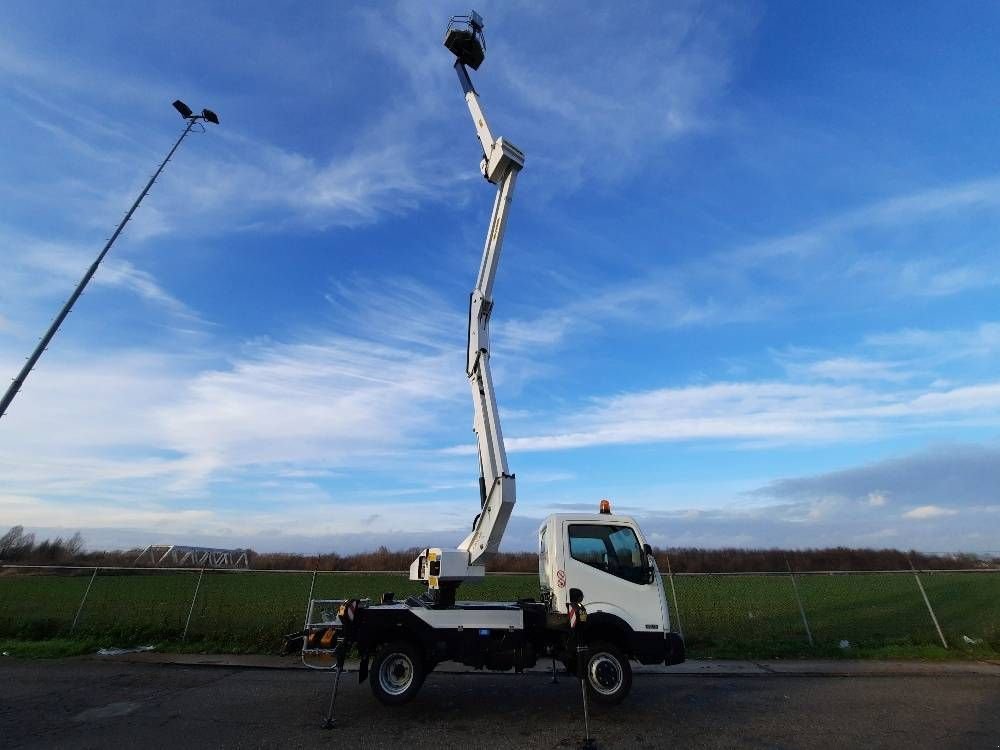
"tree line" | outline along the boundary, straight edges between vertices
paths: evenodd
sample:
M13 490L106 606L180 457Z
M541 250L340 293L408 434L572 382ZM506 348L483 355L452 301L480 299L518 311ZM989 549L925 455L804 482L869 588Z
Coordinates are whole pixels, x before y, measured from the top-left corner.
M37 542L34 533L25 532L22 526L18 525L13 527L0 538L0 561L5 562L34 563L38 564L67 563L77 562L86 556L84 540L79 531L67 538L58 537Z
M833 547L804 549L700 548L683 548L653 549L660 572L690 573L769 572L792 570L798 572L900 570L909 569L911 563L919 569L963 569L1000 567L1000 557L967 553L949 554L932 554L894 549ZM142 549L102 551L87 550L81 533L37 541L34 534L24 530L22 526L14 526L0 538L0 563L127 566L133 566ZM394 550L381 546L373 551L349 554L329 553L315 554L247 552L250 568L262 570L287 570L404 571L421 550L417 548ZM501 552L494 556L488 567L493 572L537 573L539 560L534 552Z

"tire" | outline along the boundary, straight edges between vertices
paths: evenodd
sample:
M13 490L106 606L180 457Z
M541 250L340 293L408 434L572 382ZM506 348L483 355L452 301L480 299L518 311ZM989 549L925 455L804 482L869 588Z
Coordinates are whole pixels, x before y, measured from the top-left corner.
M595 702L606 705L616 705L623 701L630 691L632 684L632 669L628 659L620 648L608 642L597 641L590 646L588 660L586 667L586 677L588 693Z
M382 704L392 706L404 704L413 699L422 685L426 672L421 655L415 647L406 641L396 641L381 645L375 653L369 677L373 694Z

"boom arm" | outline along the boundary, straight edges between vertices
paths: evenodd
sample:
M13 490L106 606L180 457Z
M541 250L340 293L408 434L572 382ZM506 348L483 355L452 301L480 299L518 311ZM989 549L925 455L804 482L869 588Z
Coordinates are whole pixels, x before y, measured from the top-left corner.
M515 476L509 472L489 363L489 337L488 324L493 305L492 293L511 201L518 173L523 166L524 154L501 138L494 139L463 61L457 61L455 66L484 154L480 169L488 181L498 186L476 285L470 296L466 369L474 404L474 430L477 436L481 473L480 479L481 511L474 523L472 531L458 547L469 554L469 566L477 565L484 556L497 550L515 502Z
M457 56L455 67L483 152L481 171L485 178L498 187L475 287L470 295L466 369L474 404L473 429L477 436L480 471L480 513L475 518L472 531L456 549L425 548L410 566L410 579L428 583L428 598L437 608L454 605L455 590L462 581L481 577L485 574L484 557L498 549L515 501L515 476L509 472L489 363L489 320L493 305L492 293L516 177L524 163L524 155L517 148L492 134L466 66L476 70L484 59L483 19L473 11L470 15L453 17L446 32L445 46Z

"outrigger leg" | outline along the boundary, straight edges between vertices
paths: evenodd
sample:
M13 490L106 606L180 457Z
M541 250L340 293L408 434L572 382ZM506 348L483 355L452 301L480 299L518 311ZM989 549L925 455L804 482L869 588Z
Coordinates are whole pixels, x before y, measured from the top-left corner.
M567 605L567 610L569 625L571 632L569 647L575 652L575 671L580 683L582 696L585 727L585 737L581 747L585 750L592 750L595 746L589 730L589 714L587 677L587 666L590 654L589 644L587 636L587 613L586 608L578 602L583 598L582 593L577 591L578 596L574 598L571 592L571 603Z
M342 674L347 650L348 650L346 642L342 640L337 647L337 658L336 675L329 705L328 713L324 722L321 728L328 729L336 728L337 724L334 714L335 706L340 680Z
M585 738L581 746L585 750L589 750L594 747L594 742L590 735L589 728L589 715L588 696L586 680L586 663L589 656L589 650L587 646L583 645L579 645L576 650L577 654L578 669L582 693L583 709L585 725Z

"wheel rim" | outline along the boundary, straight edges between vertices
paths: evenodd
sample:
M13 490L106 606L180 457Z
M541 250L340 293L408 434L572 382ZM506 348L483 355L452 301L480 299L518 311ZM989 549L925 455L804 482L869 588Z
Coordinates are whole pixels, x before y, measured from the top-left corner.
M588 676L591 687L597 692L604 695L612 695L619 689L622 683L622 669L617 659L607 653L601 652L592 657L588 665Z
M390 695L398 695L404 692L412 683L414 672L413 662L408 656L402 653L393 653L383 660L379 670L379 684L383 691Z

